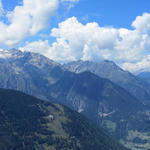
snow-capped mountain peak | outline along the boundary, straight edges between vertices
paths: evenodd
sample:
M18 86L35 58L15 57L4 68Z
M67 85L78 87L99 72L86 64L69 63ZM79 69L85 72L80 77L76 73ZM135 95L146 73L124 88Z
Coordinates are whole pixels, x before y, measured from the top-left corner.
M14 49L8 50L0 49L0 59L5 59L16 58L23 57L24 52L23 52L19 50Z
M53 68L59 66L60 68L60 64L59 64L48 58L38 53L36 53L28 51L22 51L17 49L13 49L7 50L0 49L0 62L5 62L9 63L16 71L16 68L23 66L22 67L27 64L28 66L29 64L35 66L40 69L41 69L46 66L48 65L49 67Z

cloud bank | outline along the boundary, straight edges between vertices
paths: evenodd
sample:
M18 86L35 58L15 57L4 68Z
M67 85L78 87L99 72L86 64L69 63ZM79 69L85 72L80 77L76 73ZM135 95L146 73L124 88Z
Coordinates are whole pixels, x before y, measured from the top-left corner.
M23 0L23 5L21 6L16 6L13 11L9 12L7 12L6 17L8 21L8 24L5 23L1 21L0 24L0 43L11 47L16 45L17 44L26 37L36 35L38 32L46 27L49 19L57 9L60 1L56 0ZM1 15L3 11L2 7L2 3L0 3L0 13Z
M150 28L150 14L145 12L142 16L138 16L133 22L132 25L133 29L131 30L124 28L117 29L115 28L103 27L99 26L99 24L95 22L85 24L85 25L79 22L76 17L69 18L65 21L60 23L57 28L52 29L51 36L56 38L56 41L51 45L48 44L48 41L39 41L31 43L26 43L28 44L24 47L20 49L25 50L30 50L35 52L40 46L40 49L38 51L50 58L59 62L66 62L80 59L85 60L99 61L105 59L116 61L115 62L125 69L134 72L138 70L145 69L150 69ZM36 50L33 48L34 46L38 48ZM45 52L45 46L47 50Z

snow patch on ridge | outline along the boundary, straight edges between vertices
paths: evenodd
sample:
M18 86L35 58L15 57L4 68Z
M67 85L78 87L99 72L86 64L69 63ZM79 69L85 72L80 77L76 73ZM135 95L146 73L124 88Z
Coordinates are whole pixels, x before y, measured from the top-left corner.
M5 59L16 58L23 57L24 52L22 52L19 50L14 49L10 50L6 50L0 49L0 57L1 59Z

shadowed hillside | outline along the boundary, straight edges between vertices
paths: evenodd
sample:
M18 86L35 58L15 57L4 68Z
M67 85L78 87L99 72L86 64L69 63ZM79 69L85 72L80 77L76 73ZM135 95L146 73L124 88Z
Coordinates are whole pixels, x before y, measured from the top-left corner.
M0 148L3 150L93 150L91 149L98 150L126 150L114 140L102 129L97 127L90 122L85 118L79 114L61 105L42 101L33 97L19 92L8 90L0 89Z

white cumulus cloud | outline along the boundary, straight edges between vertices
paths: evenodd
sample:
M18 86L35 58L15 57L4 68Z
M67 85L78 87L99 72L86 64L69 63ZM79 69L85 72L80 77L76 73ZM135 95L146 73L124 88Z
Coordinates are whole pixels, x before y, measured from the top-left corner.
M59 62L64 62L76 60L80 59L82 60L86 60L99 61L105 59L112 60L125 69L134 72L143 68L150 69L150 38L149 31L150 19L150 14L145 13L141 16L139 16L133 21L132 25L135 29L131 30L124 28L117 29L117 28L102 27L97 23L95 22L84 24L78 21L76 17L69 18L65 21L60 23L57 28L52 29L51 36L56 38L56 41L50 46L47 41L39 41L39 45L42 42L47 47L47 51L42 51L46 48L41 49L41 53L43 53L50 58ZM27 44L29 50L33 51L33 49L30 49L30 43Z
M136 30L140 32L147 33L149 30L150 32L150 14L149 13L145 13L141 16L138 16L134 22L132 24L133 27L137 29Z
M57 0L23 0L23 5L21 6L16 6L13 11L9 12L8 12L6 16L9 22L9 24L5 24L5 23L1 21L0 24L0 43L10 46L13 46L17 44L23 39L28 36L31 36L36 34L47 26L47 22L50 17L51 17L58 7L59 1Z
M145 56L142 60L141 60L135 63L131 63L127 62L122 65L123 68L127 70L130 70L132 72L136 72L137 73L146 71L150 71L150 55Z
M70 55L72 56L67 58L73 58L73 60L81 59L84 60L97 60L106 59L113 60L119 63L124 62L130 62L132 63L140 60L144 57L140 53L147 52L149 47L150 47L150 39L148 34L143 34L139 32L135 29L136 30L130 30L122 28L120 29L101 27L96 23L87 23L85 26L76 19L78 18L72 17L63 22L59 24L58 28L54 28L52 31L51 36L56 37L57 41L52 47L51 53L51 57L54 51L58 52L57 57L52 59L60 60L61 61L65 61L65 57L63 52L67 51L68 56ZM61 41L61 47L62 47L63 42L64 43L63 47L65 48L59 48L60 44ZM64 58L61 57L61 51Z
M26 46L24 47L20 47L19 49L23 51L30 51L38 53L41 53L41 51L43 55L47 55L48 52L50 48L48 40L43 41L39 40L40 41L30 42L32 43L26 42Z

